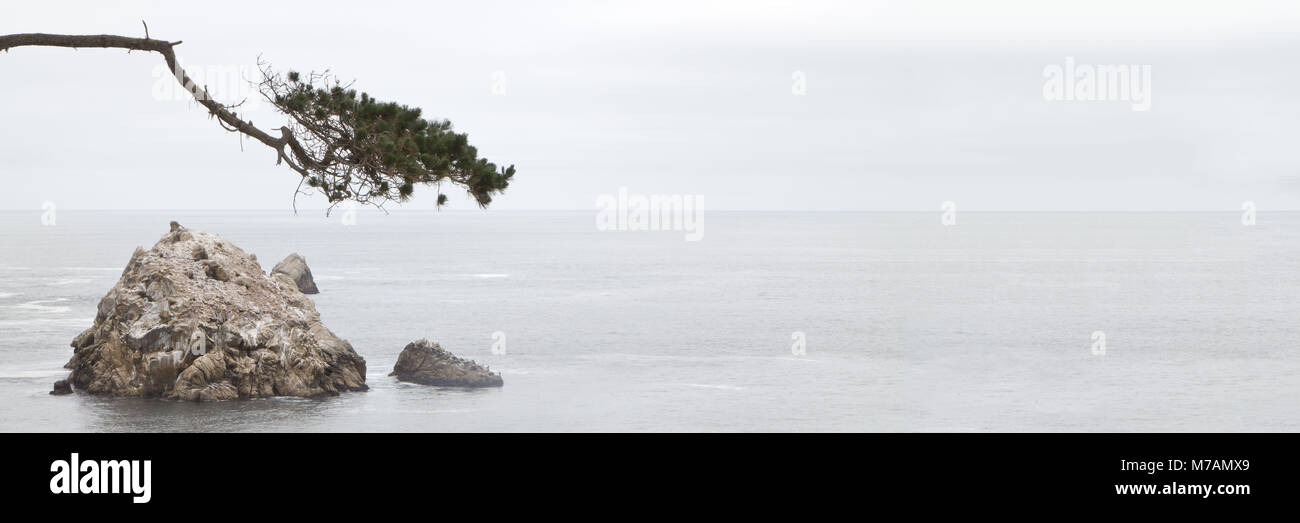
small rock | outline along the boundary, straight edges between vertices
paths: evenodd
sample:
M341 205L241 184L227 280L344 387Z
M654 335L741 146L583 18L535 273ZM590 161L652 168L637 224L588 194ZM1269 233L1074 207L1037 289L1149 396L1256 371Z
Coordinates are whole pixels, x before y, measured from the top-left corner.
M399 381L412 382L427 385L450 387L500 387L504 384L501 376L472 361L459 358L443 349L436 343L423 339L407 345L399 355L398 359L390 376L396 376Z
M53 390L49 393L52 395L64 395L73 393L69 380L65 379L63 380L59 380L54 383Z
M319 293L310 270L304 257L296 253L292 253L274 267L271 272L272 276L276 274L282 274L286 276L295 283L298 289L305 294L315 294Z

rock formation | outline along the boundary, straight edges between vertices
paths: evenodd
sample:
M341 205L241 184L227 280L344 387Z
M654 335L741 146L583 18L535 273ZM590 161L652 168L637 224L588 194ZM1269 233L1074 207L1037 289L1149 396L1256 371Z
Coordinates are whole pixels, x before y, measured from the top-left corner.
M74 391L72 391L70 383L66 380L59 380L54 383L53 390L49 393L52 395L61 395L70 394Z
M304 257L296 253L292 253L272 269L272 276L281 275L287 276L292 283L304 294L317 294L319 291L314 282L313 277Z
M93 326L73 339L74 355L65 367L71 369L68 380L75 389L95 394L209 401L272 396L317 397L365 389L366 362L354 349L323 326L312 302L282 276L267 276L252 256L215 235L187 229L172 221L171 228L150 251L137 247L116 285L101 299Z
M423 339L407 345L399 355L398 359L390 376L396 376L399 381L413 382L428 385L452 387L499 387L503 385L501 376L471 361L457 357L443 349L436 343Z

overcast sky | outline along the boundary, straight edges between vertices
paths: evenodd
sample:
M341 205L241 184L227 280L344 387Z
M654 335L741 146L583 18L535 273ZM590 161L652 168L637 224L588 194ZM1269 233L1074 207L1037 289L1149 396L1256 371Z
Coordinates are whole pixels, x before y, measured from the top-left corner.
M330 69L376 97L424 108L426 116L450 119L491 161L518 166L515 182L492 209L594 209L596 198L626 185L632 193L703 194L707 209L936 211L946 199L967 210L1230 210L1252 199L1261 210L1300 209L1300 72L1300 1L1139 1L671 2L538 2L534 1L316 2L229 1L195 7L163 2L33 2L11 5L0 19L0 34L32 32L142 36L144 18L153 37L184 41L177 53L194 77L243 69L252 75L259 55L280 69ZM38 209L46 199L64 209L288 209L298 178L264 146L225 132L194 102L172 96L160 55L116 50L18 48L0 57L0 209ZM1045 101L1043 69L1068 57L1080 64L1151 66L1151 110L1135 112L1127 102ZM283 123L269 107L252 105L244 113L265 130ZM238 80L209 85L222 102L240 100ZM404 209L431 209L433 199L418 193ZM462 192L452 189L452 209L474 209ZM795 71L805 73L806 95L793 94Z

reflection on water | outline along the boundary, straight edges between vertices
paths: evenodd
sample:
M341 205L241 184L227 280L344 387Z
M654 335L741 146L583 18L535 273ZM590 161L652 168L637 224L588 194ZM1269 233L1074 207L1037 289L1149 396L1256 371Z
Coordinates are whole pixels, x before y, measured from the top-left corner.
M105 398L81 395L77 398L83 402L82 410L92 414L88 429L92 431L128 431L132 432L207 431L215 429L225 431L249 431L272 430L279 424L295 419L318 417L329 410L329 400L285 398L258 399L236 402L199 403L129 398Z

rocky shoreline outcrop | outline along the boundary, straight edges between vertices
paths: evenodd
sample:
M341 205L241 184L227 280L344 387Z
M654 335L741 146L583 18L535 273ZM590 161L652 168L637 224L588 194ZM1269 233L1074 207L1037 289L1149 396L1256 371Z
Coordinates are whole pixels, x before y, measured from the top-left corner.
M116 285L100 300L93 326L73 339L74 354L65 367L72 370L67 380L74 389L94 394L210 401L276 396L318 397L365 389L366 362L348 342L337 337L323 325L312 301L302 293L300 274L311 277L302 259L302 273L267 275L253 256L215 235L187 229L172 221L170 230L149 251L137 247ZM55 393L66 392L65 384L56 384Z
M400 381L410 382L428 385L450 387L500 387L504 384L501 376L472 361L460 358L441 348L439 344L426 339L422 339L407 345L399 355L398 359L390 376L394 376Z

